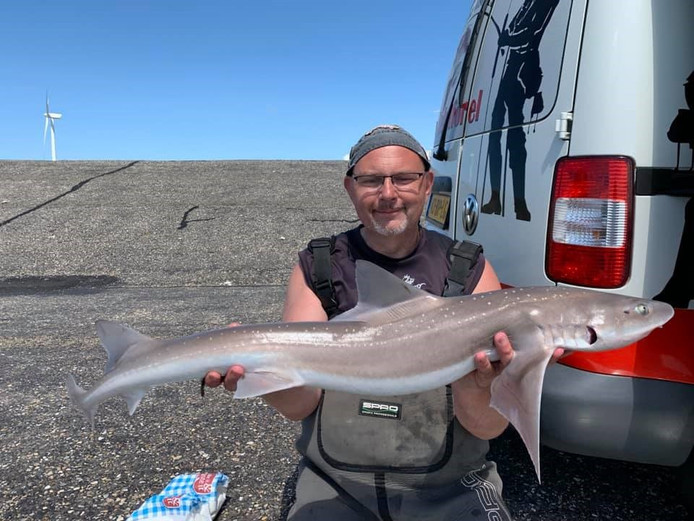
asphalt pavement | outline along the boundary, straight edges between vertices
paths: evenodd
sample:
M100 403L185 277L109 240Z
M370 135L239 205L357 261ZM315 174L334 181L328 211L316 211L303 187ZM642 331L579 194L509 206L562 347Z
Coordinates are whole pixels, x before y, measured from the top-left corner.
M70 372L87 389L101 376L106 357L93 328L96 319L118 320L154 337L174 337L228 324L276 321L280 318L284 286L298 251L313 237L329 235L356 225L356 216L341 186L345 162L300 161L118 162L45 162L1 161L0 168L0 512L1 520L125 520L146 498L160 491L174 475L197 471L223 471L229 478L228 497L218 520L279 520L291 494L291 477L298 458L292 444L299 428L257 399L233 401L229 393L211 389L201 398L197 381L151 389L132 418L122 400L112 399L100 406L95 429L69 404L64 377ZM504 494L517 521L648 520L686 520L686 514L675 493L673 469L577 456L542 448L543 484L538 484L523 445L512 430L492 443L492 456L498 462L505 486Z

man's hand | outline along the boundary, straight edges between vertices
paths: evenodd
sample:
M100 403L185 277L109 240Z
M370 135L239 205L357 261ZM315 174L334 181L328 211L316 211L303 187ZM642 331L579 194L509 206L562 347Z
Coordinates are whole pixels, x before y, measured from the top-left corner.
M499 361L492 363L484 352L479 352L475 354L474 361L476 370L469 374L469 379L474 380L477 387L487 389L491 386L493 379L510 363L514 356L514 352L508 337L503 331L495 334L493 339L495 348L499 356Z
M201 393L204 397L204 387L216 388L222 383L227 391L236 391L238 382L244 375L245 371L243 367L239 365L232 365L223 376L218 371L209 371L203 379ZM230 323L228 327L236 327L240 325L238 322Z
M479 352L475 355L474 359L476 370L471 373L470 377L475 379L476 385L481 388L489 388L494 378L510 363L514 356L514 351L506 332L499 332L494 335L493 341L495 348L499 356L499 361L491 363L484 352ZM557 348L553 353L549 363L554 363L561 358L569 353L562 348Z
M477 353L474 358L475 370L471 372L452 384L456 416L462 425L473 434L483 439L490 439L499 435L506 427L508 423L500 414L489 405L491 384L494 378L505 369L514 357L514 351L511 343L506 333L500 331L494 335L493 341L499 357L498 361L492 363L484 352ZM554 351L550 363L554 362L565 354L563 349L559 348Z
M218 387L221 383L227 391L236 391L238 382L244 375L244 367L237 365L232 365L227 371L224 376L215 371L211 371L206 374L204 378L204 385L211 388Z

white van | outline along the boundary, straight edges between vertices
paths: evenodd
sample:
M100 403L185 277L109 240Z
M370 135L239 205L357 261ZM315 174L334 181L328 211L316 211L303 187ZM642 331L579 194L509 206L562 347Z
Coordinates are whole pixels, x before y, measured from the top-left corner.
M677 307L674 319L643 341L621 350L595 354L573 354L548 369L543 392L541 432L544 445L580 454L673 466L685 464L691 474L694 437L694 149L694 0L477 0L473 4L446 87L433 147L433 166L437 175L427 211L427 225L460 240L480 242L505 286L570 285L664 300Z

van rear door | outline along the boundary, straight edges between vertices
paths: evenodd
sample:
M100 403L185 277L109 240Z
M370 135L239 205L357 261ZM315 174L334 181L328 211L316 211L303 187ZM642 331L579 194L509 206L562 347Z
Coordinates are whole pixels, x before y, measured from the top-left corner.
M485 252L506 283L513 285L534 285L550 283L544 274L544 262L548 204L555 162L568 152L575 85L586 0L491 0L477 3L468 24L469 43L461 59L462 41L442 109L435 142L444 147L435 149L436 169L445 173L453 164L458 164L457 186L451 187L453 216L449 224L452 234L461 239L468 235L485 245ZM515 255L499 255L507 250L506 245L518 242L518 237L523 237L522 250L514 249ZM518 262L517 255L524 256L523 262Z

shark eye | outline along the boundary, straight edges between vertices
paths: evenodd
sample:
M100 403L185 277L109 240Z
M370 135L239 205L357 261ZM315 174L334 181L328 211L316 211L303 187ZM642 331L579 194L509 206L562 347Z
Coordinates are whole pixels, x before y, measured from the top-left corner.
M649 309L647 305L643 304L638 304L634 309L637 314L644 316L649 314Z

